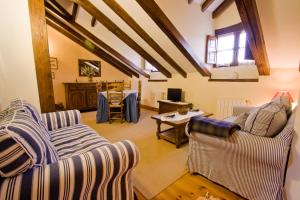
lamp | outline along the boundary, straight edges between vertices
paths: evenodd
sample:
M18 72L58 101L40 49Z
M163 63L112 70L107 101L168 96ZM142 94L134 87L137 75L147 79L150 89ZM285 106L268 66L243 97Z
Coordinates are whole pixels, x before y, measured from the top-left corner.
M277 91L273 97L272 100L273 100L279 97L288 97L289 100L292 104L294 101L290 93L288 92L290 91L284 90L280 91Z

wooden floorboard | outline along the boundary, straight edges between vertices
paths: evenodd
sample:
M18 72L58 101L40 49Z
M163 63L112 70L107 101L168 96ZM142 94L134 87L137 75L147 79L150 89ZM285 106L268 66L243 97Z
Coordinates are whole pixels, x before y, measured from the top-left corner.
M152 200L200 200L206 198L199 198L207 196L213 196L215 200L237 200L244 199L223 187L210 181L204 177L199 175L192 175L187 173L156 196ZM139 200L147 200L140 192L136 191L137 196Z

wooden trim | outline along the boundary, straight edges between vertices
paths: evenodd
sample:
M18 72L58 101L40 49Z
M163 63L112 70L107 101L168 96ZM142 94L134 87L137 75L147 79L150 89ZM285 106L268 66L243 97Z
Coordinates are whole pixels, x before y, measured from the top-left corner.
M173 43L189 61L199 73L200 73L204 76L209 76L210 74L209 70L206 68L204 63L199 60L199 59L193 51L191 47L172 23L163 12L159 7L154 0L137 0L138 3L157 25L168 37Z
M215 0L205 0L202 5L201 8L202 12L205 12L209 7Z
M244 28L242 22L241 22L239 23L238 23L234 25L219 29L216 29L215 31L215 35L222 35L235 32L240 32L244 30Z
M95 43L104 49L117 58L121 61L125 63L130 69L146 77L146 78L150 78L150 75L146 73L132 62L115 50L101 40L91 33L86 29L82 26L75 22L71 20L69 20L69 18L63 15L59 15L62 19L80 32L86 36L90 39ZM49 8L47 7L48 10L52 12L57 13L57 11L51 9L53 9L54 8Z
M92 17L91 24L91 25L93 28L96 24L96 18L94 17Z
M76 20L76 19L78 12L78 4L74 3L73 5L72 12L72 21L75 22Z
M148 79L148 82L167 82L169 80L161 79Z
M141 104L141 108L152 111L158 112L159 110L160 109L150 106Z
M115 24L89 1L87 0L71 0L76 3L77 3L91 15L96 18L99 22L114 34L125 43L139 54L144 58L156 68L163 73L166 77L171 78L172 74L165 68L155 59L140 46Z
M234 1L235 0L225 0L213 11L212 16L213 19L221 15Z
M101 58L125 74L130 77L132 77L132 73L128 70L124 64L119 61L109 54L104 51L98 47L92 42L71 28L66 25L62 22L54 17L49 17L49 13L46 13L48 19L47 20L47 24L49 25L70 39L95 55Z
M270 70L268 58L267 54L264 40L263 33L255 0L235 0L241 19L242 22L247 35L247 37L251 51L256 62L257 67L260 75L270 75Z
M130 26L140 37L144 40L162 57L180 74L185 78L187 77L187 73L168 55L166 51L163 50L157 42L153 39L151 37L147 32L143 30L143 29L127 12L114 0L103 0L112 10Z
M259 79L208 79L208 81L215 82L259 82Z
M38 88L39 92L40 108L42 113L47 112L51 112L55 111L55 106L53 86L51 75L48 40L47 27L45 19L45 10L44 1L36 0L28 0L29 11L31 24L31 29L33 49L34 55L36 72Z

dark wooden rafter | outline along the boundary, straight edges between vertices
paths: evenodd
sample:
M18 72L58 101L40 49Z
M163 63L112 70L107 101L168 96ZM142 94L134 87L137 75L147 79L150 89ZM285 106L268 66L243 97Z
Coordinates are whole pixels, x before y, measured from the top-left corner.
M188 0L188 4L190 4L194 2L194 0Z
M72 21L74 21L75 23L77 15L78 11L78 4L74 3L73 5L72 12Z
M81 46L95 55L101 58L131 78L133 74L137 77L139 77L137 73L130 70L122 63L116 59L112 56L101 49L91 41L58 19L48 12L46 10L47 24L49 25L70 39Z
M62 6L55 0L47 0L48 3L52 4L52 6L53 6L65 15L70 16L70 13Z
M39 92L39 98L40 102L41 112L51 112L55 111L55 103L54 98L53 85L51 75L48 44L46 21L45 20L45 11L44 2L39 0L28 0L29 10L31 25L32 40L34 56L36 72L38 88Z
M154 41L149 34L145 31L143 29L126 11L114 0L103 0L112 10L130 26L139 36L143 39L160 55L180 74L184 77L186 78L187 74L173 59L162 49L158 43Z
M150 78L149 74L145 73L141 68L137 66L132 62L118 52L101 40L91 33L86 29L82 26L74 21L70 20L68 16L63 15L52 7L47 7L48 10L56 14L57 15L67 23L70 25L78 31L89 38L93 42L97 44L99 46L104 49L112 55L117 58L121 61L128 65L128 68L146 77L146 78Z
M72 15L66 11L63 7L54 0L45 0L45 5L47 8L51 8L51 10L55 10L55 11L57 15L66 17L70 20L74 20L72 19ZM55 5L59 5L60 6L55 6ZM52 2L56 2L55 4Z
M203 11L204 13L215 0L205 0L201 6L202 13Z
M241 19L244 28L246 32L251 51L256 62L257 67L260 75L268 75L270 74L270 70L268 58L267 54L264 40L263 33L255 0L235 0Z
M96 25L96 21L97 21L95 17L92 17L91 24L92 28L93 27Z
M186 41L176 28L163 12L155 2L154 0L136 0L139 4L144 10L168 37L173 43L189 61L195 68L198 72L199 72L204 76L210 76L210 72L208 70L204 65L204 63L200 62L198 57L196 56L191 47Z
M212 18L215 18L221 15L234 1L235 0L225 0L213 11L212 16Z
M107 17L99 10L89 1L87 0L71 0L76 3L77 3L91 15L94 17L103 25L110 31L113 33L120 39L144 58L152 65L156 68L167 77L170 78L172 77L172 74L155 59L140 46L123 31Z

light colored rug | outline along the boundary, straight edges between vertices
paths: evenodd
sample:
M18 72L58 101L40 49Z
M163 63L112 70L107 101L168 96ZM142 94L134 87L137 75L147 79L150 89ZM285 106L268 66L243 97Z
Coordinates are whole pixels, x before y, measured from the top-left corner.
M152 198L179 178L186 173L186 165L188 148L187 144L183 145L178 149L176 149L175 145L163 140L157 140L155 133L157 127L155 121L150 118L155 112L144 110L142 110L140 121L136 124L130 123L124 123L122 124L118 121L114 122L111 124L108 123L96 124L96 112L82 113L82 118L84 123L95 129L98 133L112 142L115 142L127 139L132 141L136 144L140 151L141 158L140 162L133 173L134 186L148 199Z

